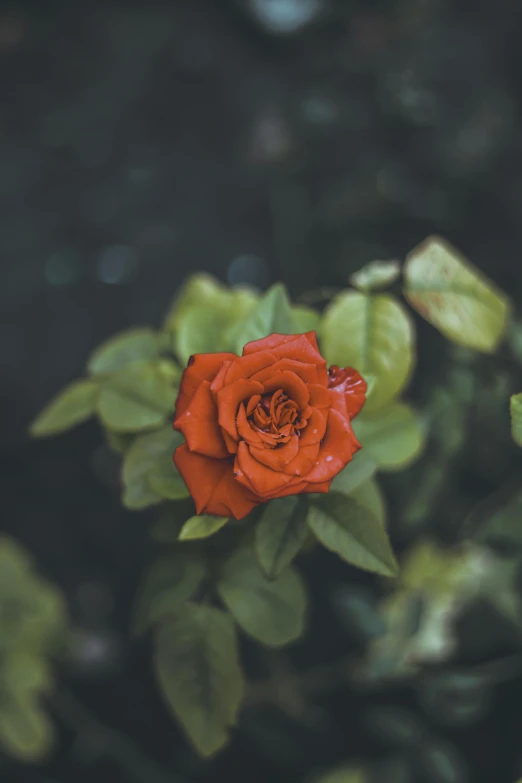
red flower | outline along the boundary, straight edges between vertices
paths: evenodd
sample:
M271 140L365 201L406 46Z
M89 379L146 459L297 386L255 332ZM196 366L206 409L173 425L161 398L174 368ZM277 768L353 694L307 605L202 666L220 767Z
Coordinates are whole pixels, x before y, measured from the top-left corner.
M197 354L192 357L183 375L175 413L174 428L183 433L186 443L175 450L174 461L195 502L197 512L242 518L257 505L270 499L293 494L327 492L333 477L343 469L360 447L349 422L361 409L365 401L366 383L355 369L333 366L327 370L325 361L319 352L315 332L297 335L274 335L246 344L241 357L231 353Z

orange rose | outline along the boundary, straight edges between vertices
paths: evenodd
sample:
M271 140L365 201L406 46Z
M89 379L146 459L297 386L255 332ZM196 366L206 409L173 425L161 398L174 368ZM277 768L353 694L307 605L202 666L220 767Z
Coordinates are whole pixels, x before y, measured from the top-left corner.
M333 366L328 370L318 348L315 332L297 335L274 335L246 344L241 357L231 353L195 354L182 376L173 427L184 435L186 443L175 450L174 461L195 502L197 512L242 518L257 505L271 499L293 494L327 492L333 477L343 469L360 447L349 422L361 409L365 401L366 383L354 369Z

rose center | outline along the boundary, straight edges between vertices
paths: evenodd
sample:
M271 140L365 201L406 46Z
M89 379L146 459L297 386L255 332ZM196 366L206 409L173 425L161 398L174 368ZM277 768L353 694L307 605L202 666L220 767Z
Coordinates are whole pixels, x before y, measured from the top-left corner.
M285 394L283 390L279 389L271 394L253 397L250 401L247 410L248 421L253 430L258 433L267 447L273 447L287 443L295 433L299 434L300 430L306 425L306 419L302 416L298 405Z

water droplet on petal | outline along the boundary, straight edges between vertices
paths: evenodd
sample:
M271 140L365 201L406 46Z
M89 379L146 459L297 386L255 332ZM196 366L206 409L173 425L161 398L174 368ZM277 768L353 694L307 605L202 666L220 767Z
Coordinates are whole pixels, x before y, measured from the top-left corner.
M331 462L333 460L333 456L331 455L329 455L327 456L325 461L327 462Z
M191 415L190 411L187 411L185 414L186 418L187 417Z

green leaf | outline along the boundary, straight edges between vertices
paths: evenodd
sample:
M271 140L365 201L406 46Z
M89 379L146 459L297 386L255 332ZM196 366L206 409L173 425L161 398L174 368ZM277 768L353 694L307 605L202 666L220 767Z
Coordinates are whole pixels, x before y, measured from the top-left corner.
M344 766L325 772L318 776L314 777L311 783L367 783L368 779L364 771L361 767L355 767L351 765Z
M206 567L203 559L196 553L183 552L162 557L153 564L140 588L133 615L133 634L139 635L177 611L179 607L191 597L204 579L206 572Z
M148 506L160 503L165 499L165 493L172 487L172 494L177 494L178 498L187 497L189 493L178 474L172 461L172 456L175 450L183 440L181 435L173 431L171 425L166 425L159 430L136 437L132 444L127 451L124 458L122 476L124 489L123 494L123 504L128 508L134 510L142 509Z
M364 448L355 454L350 463L338 474L334 478L330 487L330 491L337 491L347 495L351 494L354 490L373 476L377 468L377 463L373 456Z
M400 276L401 272L401 265L399 261L374 261L369 263L352 275L349 280L352 285L359 290L367 293L379 289L386 288L393 284Z
M36 761L44 758L52 747L54 739L53 726L39 704L40 694L47 693L51 690L52 680L49 669L44 659L35 655L19 650L3 658L0 670L0 746L9 754L24 761Z
M306 522L307 504L303 498L298 496L290 496L284 498L273 500L266 504L257 525L255 542L257 555L260 564L268 577L272 579L278 576L291 562L304 544L308 534Z
M98 412L103 424L110 429L120 433L135 432L159 426L164 423L167 416L173 416L175 399L175 392L159 368L152 362L135 362L112 374L102 383L98 401Z
M352 499L372 513L379 521L384 528L386 524L386 505L384 497L378 483L375 478L371 478L366 481L355 488L350 494Z
M49 754L54 742L54 732L52 723L36 699L28 697L21 697L5 691L0 698L0 745L6 753L26 762L32 762L42 760Z
M119 454L124 454L133 442L134 435L130 434L121 434L105 429L104 434L106 442L110 449L111 449Z
M312 308L301 305L296 305L291 308L292 313L293 329L294 333L305 333L318 330L320 322L320 314Z
M522 447L522 393L511 396L510 401L511 430L513 439L517 445Z
M319 500L313 500L308 517L308 523L319 541L328 549L336 553L349 563L366 570L372 571L385 576L397 576L398 568L384 527L376 515L356 501L337 492L330 492Z
M302 580L294 569L288 567L274 580L268 580L261 570L253 550L241 547L224 564L217 586L220 597L243 630L257 640L269 646L276 647L284 645L298 638L302 633L304 628L306 604L306 595Z
M118 333L105 342L95 350L88 360L87 369L93 375L115 372L135 361L141 361L153 359L159 354L159 344L157 335L151 328L135 328Z
M2 687L24 698L36 693L47 693L52 690L53 680L50 668L45 658L32 652L18 650L3 657L0 672L0 680Z
M405 296L411 305L446 337L460 345L487 353L494 352L503 338L507 326L510 307L509 299L495 287L493 283L448 243L438 237L429 237L408 255L404 270L405 286Z
M176 334L174 345L174 351L182 363L186 364L192 354L219 352L228 348L225 332L229 324L229 314L202 307L197 307L190 310L185 314Z
M246 318L255 306L258 299L257 295L246 287L227 288L208 275L195 275L187 281L166 319L165 326L167 333L171 335L173 350L182 362L186 363L192 354L230 350L234 343L229 334L235 323Z
M324 313L320 332L323 353L329 364L354 367L365 377L370 374L375 379L365 407L366 412L376 412L387 406L402 390L409 380L414 361L414 333L409 315L397 299L390 295L369 295L356 291L345 291L335 297Z
M203 756L211 756L223 747L229 739L229 731L236 723L244 692L243 677L238 658L237 643L233 619L226 613L219 609L204 605L187 604L174 616L168 619L159 629L156 640L155 671L165 700L179 721L198 752Z
M233 333L234 344L233 349L240 355L244 346L248 343L265 337L273 333L284 334L291 334L294 328L292 311L285 287L279 283L273 286L265 293L245 320L237 323Z
M65 625L65 607L62 594L54 585L39 577L31 568L31 562L24 550L8 537L0 537L0 657L13 651L31 650L34 654L50 652L59 642Z
M229 521L229 517L216 516L212 515L194 515L186 521L179 535L179 540L183 540L204 539L214 534L222 528Z
M372 416L362 415L356 418L353 423L353 429L363 448L376 462L379 470L400 470L411 464L421 453L425 445L425 435L420 425L419 420L414 410L406 404L397 401L379 413Z
M99 388L95 381L83 380L72 383L66 387L56 396L50 402L36 418L30 426L30 434L34 437L45 437L61 433L84 422L95 413Z
M235 294L240 294L242 299L249 298L253 307L257 298L255 294L245 287L239 287L232 289L225 286L209 274L199 273L188 278L170 308L165 320L164 327L167 332L176 332L188 312L195 308L219 312L227 310Z
M173 451L160 460L155 465L147 475L147 480L151 489L162 498L169 500L181 500L189 497L189 492L184 481L178 472L173 462L172 457ZM179 445L178 441L175 445Z

